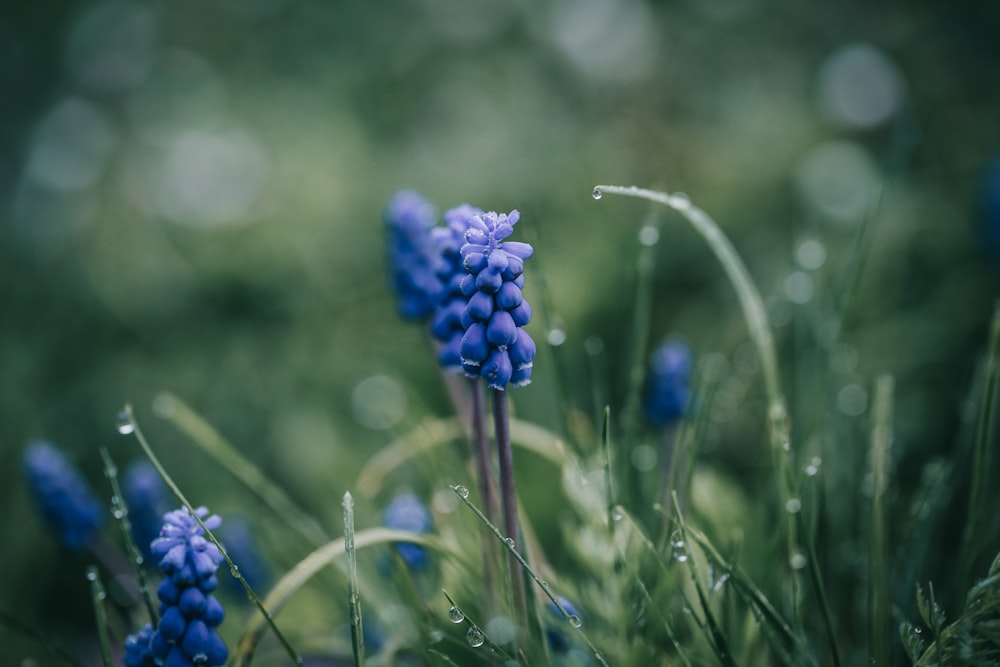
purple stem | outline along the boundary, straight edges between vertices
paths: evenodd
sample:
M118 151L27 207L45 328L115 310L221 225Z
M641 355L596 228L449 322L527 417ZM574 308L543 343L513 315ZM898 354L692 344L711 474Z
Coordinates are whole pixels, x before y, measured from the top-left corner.
M489 465L490 454L485 422L485 395L483 382L472 377L469 381L471 400L473 453L476 464L480 496L484 514L489 521L496 524L496 492ZM493 535L485 525L483 531L483 570L484 582L492 603L496 604L493 596L495 577L495 550L488 547L492 543Z
M518 522L516 491L514 479L513 456L510 436L508 399L505 391L493 389L492 394L492 403L499 464L501 495L505 535L515 540L515 546L522 554ZM527 627L527 608L523 572L520 564L514 556L508 553L508 559L515 614L523 627Z

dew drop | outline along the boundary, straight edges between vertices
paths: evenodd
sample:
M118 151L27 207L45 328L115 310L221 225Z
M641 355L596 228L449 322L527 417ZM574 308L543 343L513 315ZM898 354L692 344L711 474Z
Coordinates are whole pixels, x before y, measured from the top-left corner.
M510 537L506 537L504 541L508 547L513 548L515 547L515 542L513 538Z
M806 556L800 552L796 552L791 555L789 562L791 567L796 570L801 570L806 566L807 562Z
M685 210L691 207L691 201L687 194L680 192L676 192L669 197L670 205L677 210Z
M624 508L620 505L616 505L612 510L611 514L611 518L616 522L621 521L624 516Z
M92 582L97 580L97 573L92 570L87 572L86 576L87 580Z
M107 596L105 592L104 591L100 591L96 596L98 600L105 600Z
M135 557L134 561L136 565L141 566L144 564L144 557L141 555L139 555Z
M469 498L469 490L465 486L459 485L454 488L455 492L462 498Z
M582 625L582 621L580 617L576 615L570 615L568 618L569 623L575 628L580 628Z
M240 574L238 566L234 565L230 567L230 569L231 575L238 578Z
M593 199L598 200L602 198L603 194L602 190L600 188L596 187L593 190L592 195Z
M123 519L126 515L124 511L120 509L114 509L112 513L114 519L119 520Z
M679 530L675 530L672 534L670 539L673 558L678 562L682 563L688 561L688 555L685 542L682 535Z
M463 611L459 607L455 606L451 606L449 610L449 620L453 623L460 623L465 620L465 616Z
M788 500L785 505L786 511L791 514L797 514L801 509L801 503L800 499L792 497Z
M117 413L117 424L116 426L119 433L123 435L127 435L133 433L135 429L135 425L131 419L128 410L123 408Z
M723 587L730 575L726 573L716 579L712 586L712 592L719 592Z
M473 647L479 647L484 644L485 638L482 632L475 627L471 627L466 635L466 639L469 645Z

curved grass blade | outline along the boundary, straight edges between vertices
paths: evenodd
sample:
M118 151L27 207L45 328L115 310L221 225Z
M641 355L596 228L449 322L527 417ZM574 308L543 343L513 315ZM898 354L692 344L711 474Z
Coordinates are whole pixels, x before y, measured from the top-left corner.
M121 529L122 534L130 560L139 583L139 590L150 618L151 624L155 627L159 620L156 605L154 605L144 570L141 566L144 560L134 541L127 506L118 481L118 470L106 448L102 446L100 452L104 465L104 472L112 488L113 495L112 500L114 507L113 513Z
M345 541L337 539L315 550L298 563L273 586L256 613L248 621L242 636L238 641L232 660L233 665L237 667L249 665L255 648L272 623L271 619L275 617L296 592L317 573L345 553ZM401 541L419 544L441 550L440 544L428 536L402 531L379 528L374 528L355 533L354 543L355 549Z
M520 554L512 543L507 542L506 538L496 526L488 520L478 507L468 499L467 494L460 493L460 487L450 486L453 492L490 530L503 545L520 564L525 572L530 576L567 620L575 628L598 662L604 667L609 667L603 655L592 642L583 630L578 617L569 613L551 589L548 583L541 579L530 566L525 558Z
M470 632L477 632L477 636L481 636L485 645L489 648L501 659L505 661L513 660L513 658L489 636L487 632L467 615L463 613L463 620L470 626ZM459 605L445 589L441 590L453 608L460 609Z
M383 486L387 477L395 470L417 457L464 436L464 430L458 418L425 420L413 431L383 448L367 462L358 477L357 486L359 493L366 497L374 497ZM563 439L553 432L528 422L510 419L510 433L512 443L530 451L560 466L570 459Z
M172 423L194 443L227 470L287 524L295 529L314 547L330 542L331 536L327 535L317 520L293 502L282 488L273 482L248 460L211 425L178 397L165 392L158 395L154 401L154 410L158 416Z
M304 665L303 661L278 628L270 616L259 598L239 571L237 564L233 562L226 550L197 513L192 505L166 471L152 450L141 429L134 415L131 404L126 404L122 410L121 416L131 427L131 432L135 437L146 455L168 487L187 509L204 532L205 537L217 547L229 566L231 574L241 583L248 596L266 618L269 625L295 665Z
M782 508L794 497L796 484L793 474L791 431L786 403L781 387L774 341L761 294L745 265L726 235L715 221L701 209L693 205L686 195L673 195L635 187L599 185L592 190L596 199L607 193L640 198L663 204L680 214L707 243L725 272L737 295L748 330L758 356L768 404L767 420L772 452L779 465L778 477ZM796 522L788 521L787 547L789 563L797 551L798 536ZM798 618L802 612L798 603L799 573L793 570L791 574L795 613ZM801 539L811 539L807 533Z
M353 657L355 667L363 667L365 660L365 651L358 576L355 543L354 516L353 510L354 502L349 491L343 497L344 535L345 555L348 569L350 617Z
M113 667L111 655L112 654L107 625L107 612L105 607L106 593L98 573L97 567L92 565L87 568L86 577L90 581L93 606L100 648L104 667Z

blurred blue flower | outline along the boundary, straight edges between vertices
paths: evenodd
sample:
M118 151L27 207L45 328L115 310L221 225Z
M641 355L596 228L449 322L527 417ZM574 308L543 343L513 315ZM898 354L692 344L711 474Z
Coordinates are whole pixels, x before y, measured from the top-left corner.
M156 667L156 662L152 655L151 642L154 631L151 625L148 623L141 628L139 632L128 636L125 641L123 661L125 667Z
M229 517L220 532L219 538L231 560L236 563L242 576L255 591L261 591L269 585L271 574L270 568L264 560L261 554L251 525L246 519ZM244 589L235 578L228 578L241 593Z
M441 287L436 272L438 257L431 239L431 230L435 226L437 215L435 207L419 194L411 190L401 190L394 195L386 206L383 216L389 235L389 264L393 285L399 297L398 309L402 318L418 320L428 317L434 312L436 297Z
M152 544L152 554L158 558L161 570L168 575L158 588L161 618L157 629L150 639L150 650L156 663L167 667L197 665L208 667L222 666L228 658L228 650L215 629L224 619L224 609L211 593L219 586L215 573L224 558L216 546L205 538L204 531L186 507L166 514L160 536ZM221 519L215 515L209 516L207 508L199 507L195 512L209 530L216 530L221 524Z
M558 655L568 654L574 645L565 629L569 626L569 622L557 605L550 600L546 605L548 616L545 625L545 635L551 651ZM578 611L574 605L560 595L558 599L563 608L571 615L579 619L581 618Z
M689 345L678 339L669 339L660 345L653 354L648 377L645 400L645 409L647 420L652 424L658 426L666 426L680 419L685 412L690 392L690 381L693 368L693 357Z
M127 505L133 538L145 559L149 560L152 554L151 543L159 534L163 516L168 509L170 496L167 487L153 465L149 461L141 460L131 465L125 472L122 479L122 494Z
M405 492L396 495L382 513L383 523L388 528L420 534L429 533L433 528L433 518L425 504L413 493ZM394 542L393 545L405 563L410 567L416 569L426 569L430 562L429 554L423 546L406 542Z
M462 318L465 331L461 344L461 357L467 376L486 378L489 388L503 390L508 383L518 387L529 383L536 348L533 340L522 328L531 320L531 307L522 295L524 261L533 255L533 247L523 242L502 242L513 233L513 227L521 216L516 210L508 214L489 212L473 216L469 219L464 244L461 249L464 265L469 274L461 282L462 293L469 299Z
M461 341L465 331L462 320L462 315L469 299L462 293L461 282L468 275L460 250L465 243L465 234L469 227L469 220L474 216L483 214L482 210L466 203L444 212L445 226L432 229L432 236L439 258L436 273L441 285L436 301L437 306L431 322L431 333L441 344L438 359L443 369L450 372L462 371L461 350Z
M23 473L30 493L40 513L63 544L74 550L82 548L97 532L105 520L105 507L98 501L79 472L69 461L62 452L50 443L39 441L29 445L23 455Z

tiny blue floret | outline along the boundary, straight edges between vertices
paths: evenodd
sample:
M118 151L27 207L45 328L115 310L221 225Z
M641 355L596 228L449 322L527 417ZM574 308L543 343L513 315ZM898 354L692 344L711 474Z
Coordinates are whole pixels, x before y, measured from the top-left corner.
M23 473L30 493L43 517L64 545L74 550L82 548L98 532L105 519L105 508L95 497L80 473L69 461L61 451L49 443L40 441L29 445L23 456Z
M533 340L522 328L530 321L532 310L522 293L524 261L532 256L534 250L528 243L503 241L512 234L521 214L515 210L508 214L488 212L472 216L468 221L464 244L460 250L468 275L460 283L461 292L469 299L461 318L465 331L459 348L466 375L484 378L491 389L502 390L509 384L521 386L529 383L536 349Z
M688 402L690 390L690 380L693 368L693 357L689 345L678 339L669 339L662 344L654 351L649 372L646 394L645 409L647 420L653 425L664 426L674 423L683 416Z
M435 207L417 192L410 190L401 190L394 195L386 206L383 216L389 235L389 264L392 283L399 297L398 309L401 316L407 319L419 320L429 317L434 311L436 298L441 286L436 273L438 257L431 239L431 230L435 226L437 215Z
M382 513L383 521L387 528L420 534L429 533L433 528L433 518L425 504L413 493L406 492L396 495ZM396 542L392 544L408 567L416 569L425 569L429 564L430 560L427 550L421 545L405 542Z

